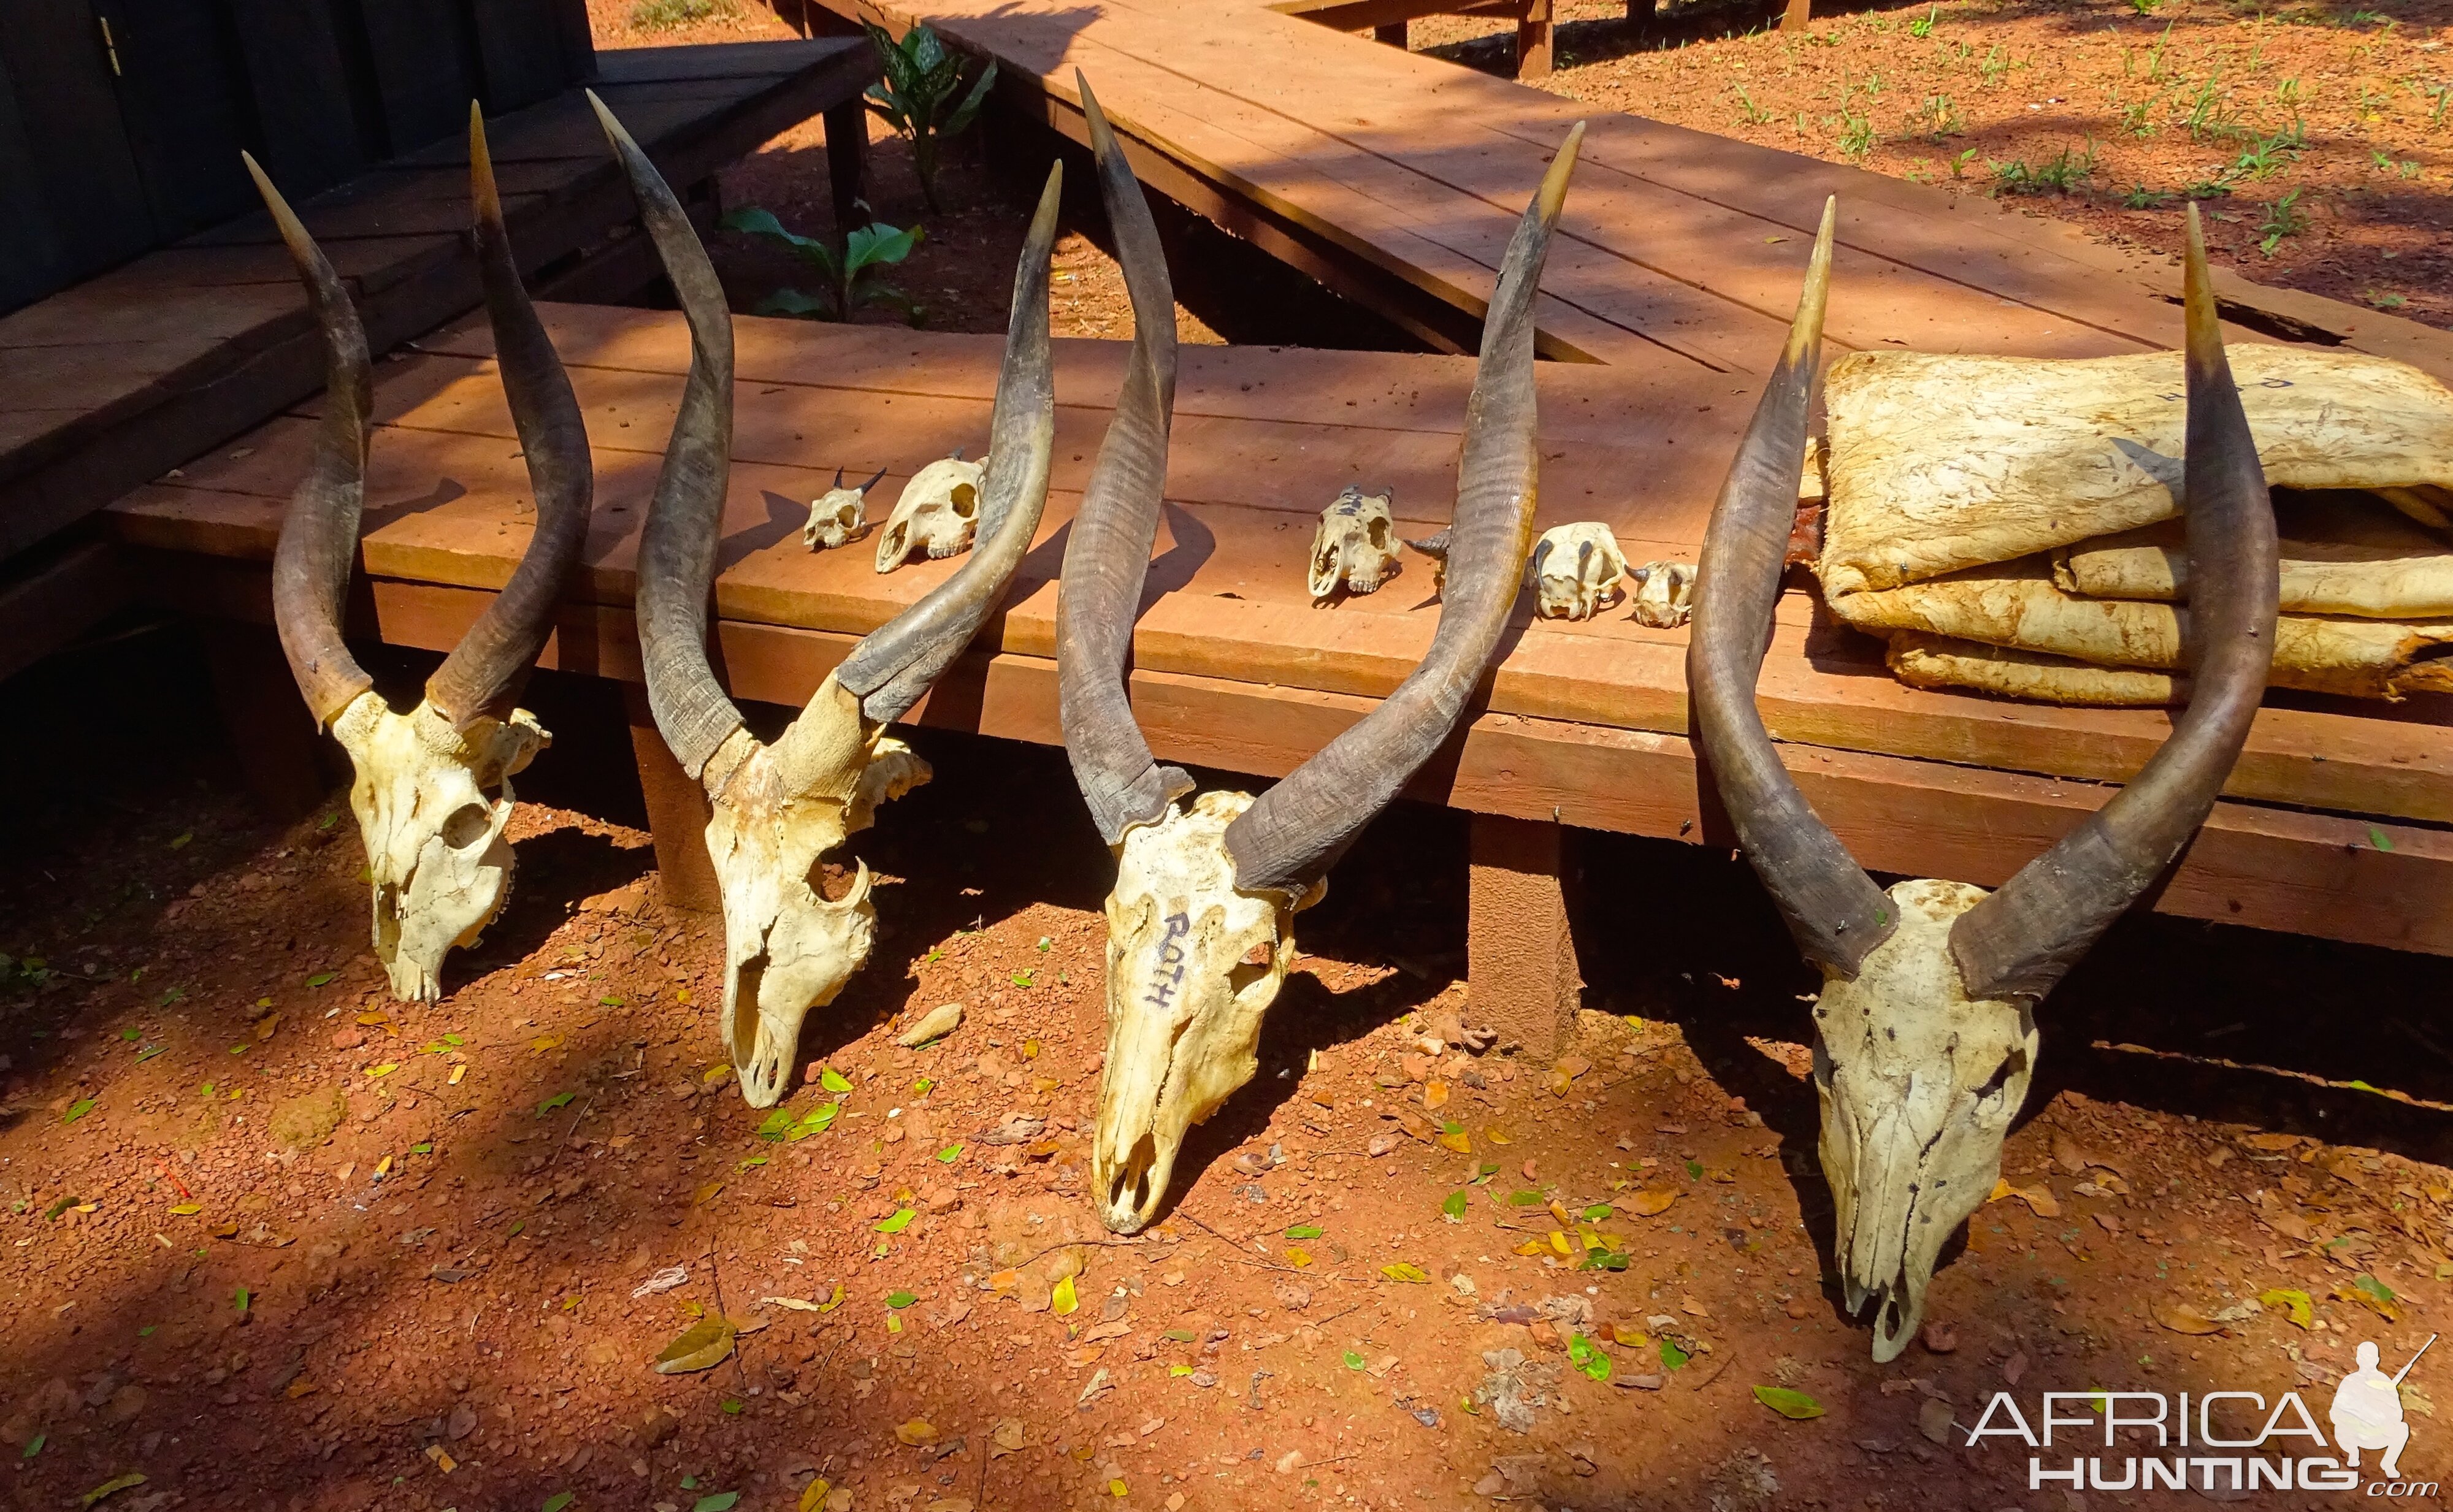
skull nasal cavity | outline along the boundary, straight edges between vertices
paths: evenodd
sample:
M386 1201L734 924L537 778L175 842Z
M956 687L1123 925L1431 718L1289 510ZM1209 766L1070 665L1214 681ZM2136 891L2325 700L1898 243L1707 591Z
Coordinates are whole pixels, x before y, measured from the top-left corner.
M441 836L446 846L454 850L466 849L485 839L490 827L490 811L487 805L471 802L463 805L448 817L441 828Z

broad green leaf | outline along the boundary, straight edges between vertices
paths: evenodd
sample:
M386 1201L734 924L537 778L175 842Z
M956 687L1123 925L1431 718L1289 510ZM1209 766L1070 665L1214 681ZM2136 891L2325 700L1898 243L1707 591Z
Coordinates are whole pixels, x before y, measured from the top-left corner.
M837 1094L848 1093L853 1089L851 1083L829 1065L821 1068L821 1085L823 1090Z
M81 1499L81 1506L89 1508L120 1491L147 1483L148 1478L142 1473L131 1471L117 1476L84 1493Z
M902 1207L887 1219L873 1225L874 1231L883 1234L894 1234L902 1232L909 1225L915 1215L915 1208Z
M1606 1221L1613 1216L1613 1208L1607 1204L1595 1204L1584 1209L1581 1216L1585 1222L1598 1223Z
M1458 1189L1450 1193L1443 1203L1442 1210L1447 1221L1454 1223L1462 1223L1467 1208L1468 1199L1466 1189Z
M944 135L957 134L968 127L984 105L997 74L997 64L990 60L964 101L947 119L941 129Z
M555 1493L548 1497L542 1506L541 1512L562 1512L573 1502L575 1494L568 1490Z
M1765 1405L1785 1418L1797 1421L1810 1420L1824 1415L1825 1408L1811 1396L1789 1388L1757 1384L1752 1389L1754 1397Z
M700 1497L693 1504L692 1512L731 1512L741 1499L738 1491L728 1491ZM726 1411L736 1413L741 1409L738 1402L728 1402L725 1403Z
M2353 1284L2357 1289L2381 1302L2392 1302L2397 1300L2396 1294L2385 1284L2372 1275L2361 1272L2354 1280Z
M1322 1237L1323 1231L1320 1226L1309 1224L1295 1224L1285 1229L1285 1237L1291 1240L1312 1240Z
M825 319L833 319L835 305L830 300L819 299L789 287L777 289L759 302L751 313L762 315Z
M41 1452L47 1442L47 1434L36 1434L30 1440L21 1453L21 1459L30 1460L35 1457Z
M1690 1160L1685 1163L1685 1169L1690 1180L1701 1180L1704 1173L1704 1168L1699 1162Z
M941 1163L949 1164L959 1159L965 1147L962 1144L956 1144L940 1150L934 1158Z
M1079 1304L1078 1294L1073 1275L1063 1276L1056 1283L1051 1292L1051 1310L1058 1316L1067 1316L1076 1310Z
M907 1308L917 1302L917 1296L909 1291L897 1291L887 1294L886 1301L889 1307L898 1310Z
M563 1091L538 1104L536 1109L536 1116L541 1118L550 1112L566 1106L574 1100L575 1093L568 1091Z
M1607 1381L1611 1375L1612 1365L1608 1356L1587 1337L1580 1333L1570 1333L1568 1352L1570 1363L1588 1378L1598 1382Z
M755 1131L758 1137L771 1141L781 1141L796 1120L790 1108L779 1107L768 1114L761 1123Z
M97 1099L89 1098L77 1100L68 1108L62 1118L62 1124L72 1124L90 1113L97 1104Z
M1517 1190L1509 1194L1508 1201L1511 1205L1522 1206L1541 1205L1546 1200L1543 1193L1535 1190Z
M1397 1263L1381 1267L1382 1274L1394 1282L1412 1283L1426 1283L1429 1279L1427 1273L1421 1267L1411 1263Z
M1344 1361L1348 1369L1359 1371L1365 1369L1366 1364L1366 1358L1358 1352L1351 1350L1344 1351Z
M335 973L330 971L322 971L309 976L306 979L306 985L311 988L328 985L335 979Z
M925 237L923 228L916 226L903 231L878 223L852 231L848 239L844 265L848 273L855 274L870 267L897 264L903 261ZM1018 981L1016 985L1027 986L1029 982Z
M1665 1338L1659 1341L1659 1354L1665 1369L1674 1371L1684 1366L1692 1356L1669 1339Z

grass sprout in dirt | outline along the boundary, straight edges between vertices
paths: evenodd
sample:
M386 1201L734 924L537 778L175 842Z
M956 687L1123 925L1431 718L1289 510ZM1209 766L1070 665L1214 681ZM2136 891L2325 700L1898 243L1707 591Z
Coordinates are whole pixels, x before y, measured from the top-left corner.
M2453 77L2441 40L2453 10L2440 0L2328 5L2237 5L2209 0L1964 0L1825 11L1799 36L1766 29L1757 10L1705 4L1666 9L1649 32L1629 25L1619 6L1571 0L1560 7L1560 67L1541 87L1596 105L1968 193L2014 199L2023 210L2075 222L2098 234L2177 255L2185 203L2203 204L2210 253L2255 279L2452 327ZM1413 24L1414 45L1499 70L1506 43L1490 23L1442 18Z

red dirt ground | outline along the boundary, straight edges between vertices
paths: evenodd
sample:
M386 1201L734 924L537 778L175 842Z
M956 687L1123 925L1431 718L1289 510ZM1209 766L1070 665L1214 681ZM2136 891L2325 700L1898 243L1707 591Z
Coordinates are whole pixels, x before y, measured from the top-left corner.
M1424 1029L1460 1013L1464 846L1456 816L1400 805L1338 869L1266 1033L1261 1076L1193 1139L1159 1227L1131 1241L1101 1232L1082 1192L1103 1035L1099 893L1109 872L1055 752L921 731L937 781L890 806L859 848L880 875L881 946L837 1005L811 1015L802 1055L850 1084L796 1090L788 1113L838 1107L823 1133L772 1142L731 1085L712 1021L721 946L714 921L662 907L644 834L556 806L523 806L516 897L483 945L455 957L440 1005L390 1004L366 945L360 844L338 797L296 826L263 825L231 794L225 757L174 718L200 680L160 634L18 683L16 707L97 759L39 774L59 802L0 835L6 1124L0 1144L11 1346L0 1391L16 1505L55 1506L133 1470L110 1507L494 1508L801 1506L813 1477L856 1509L1605 1506L2043 1507L2018 1444L1961 1447L1991 1392L2095 1389L2306 1391L2319 1416L2356 1340L2379 1340L2395 1367L2448 1316L2453 1177L2442 1164L2450 1077L2429 1005L2443 1002L2444 964L2160 920L2125 925L2051 1004L2035 1114L2009 1144L2010 1197L1985 1206L1935 1283L1926 1342L1885 1368L1837 1308L1798 994L1810 985L1741 865L1681 845L1588 838L1583 851L1584 1040L1562 1064L1425 1047ZM628 745L601 692L541 678L534 694L560 741L522 781L525 795L621 815ZM656 1354L707 1314L749 1329L713 1369L660 1376ZM2411 1378L2412 1475L2453 1472L2428 1400L2444 1377L2431 1356ZM965 1025L932 1049L895 1048L893 1027L947 1001L967 1005ZM82 711L70 690L150 678L150 714ZM1787 1422L1757 1403L1756 1386L1806 1392L1826 1416ZM1588 1232L1627 1260L1624 1272L1582 1268ZM1572 1367L1578 1333L1608 1358L1607 1382ZM2306 1292L2307 1327L2261 1295Z

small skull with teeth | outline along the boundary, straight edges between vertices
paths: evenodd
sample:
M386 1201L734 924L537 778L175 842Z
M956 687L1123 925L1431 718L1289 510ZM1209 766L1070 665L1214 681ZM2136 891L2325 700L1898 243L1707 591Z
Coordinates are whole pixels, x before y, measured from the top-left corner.
M1617 602L1626 562L1608 526L1594 522L1580 522L1554 527L1541 535L1530 554L1526 576L1536 593L1538 612L1541 618L1585 620Z
M1350 484L1322 513L1311 552L1307 585L1316 606L1326 603L1342 589L1353 595L1368 594L1400 573L1399 546L1391 517L1392 488L1369 495Z
M1698 568L1692 563L1674 561L1655 561L1633 567L1628 576L1635 586L1633 618L1638 624L1656 628L1674 628L1686 625L1691 615L1691 594Z
M906 486L885 526L876 549L876 572L888 574L906 563L915 548L933 561L969 550L977 526L982 481L989 459L967 463L959 453L926 465Z
M804 543L813 551L840 547L865 538L873 526L866 519L865 495L886 475L883 468L866 483L846 487L842 468L838 468L832 488L811 503L809 516L803 532Z

